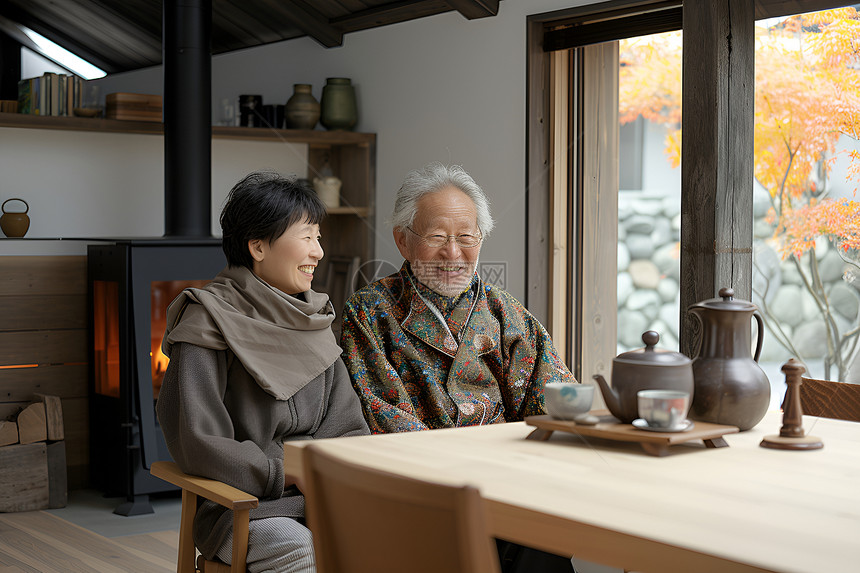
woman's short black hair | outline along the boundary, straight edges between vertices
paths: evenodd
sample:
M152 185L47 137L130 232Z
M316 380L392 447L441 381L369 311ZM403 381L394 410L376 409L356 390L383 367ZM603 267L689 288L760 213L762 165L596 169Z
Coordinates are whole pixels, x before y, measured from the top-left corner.
M325 207L315 192L304 186L275 172L260 171L248 174L232 188L228 195L220 217L222 232L222 246L229 267L243 266L252 269L253 262L248 245L249 241L259 239L271 243L282 235L287 228L300 221L319 225L326 215Z

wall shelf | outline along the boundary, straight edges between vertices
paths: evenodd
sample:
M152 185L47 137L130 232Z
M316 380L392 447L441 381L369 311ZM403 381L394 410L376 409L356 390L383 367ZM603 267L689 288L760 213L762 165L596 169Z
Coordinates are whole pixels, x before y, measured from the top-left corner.
M159 122L150 122L62 116L45 116L11 113L0 113L0 127L76 131L163 135L163 124ZM281 141L295 143L306 143L312 145L369 145L375 142L375 134L343 131L276 129L223 126L212 126L212 138L266 141Z
M312 180L315 174L329 168L343 183L341 190L341 206L328 209L329 216L321 225L322 245L326 255L320 263L320 278L314 286L319 289L328 281L329 261L333 258L346 258L359 257L362 264L374 259L375 235L374 221L376 142L376 134L341 131L274 129L225 126L212 126L212 139L223 139L268 142L285 142L307 145L308 178ZM41 116L12 113L0 113L0 128L11 128L153 135L163 136L164 128L163 123L60 116ZM343 295L332 298L342 305Z

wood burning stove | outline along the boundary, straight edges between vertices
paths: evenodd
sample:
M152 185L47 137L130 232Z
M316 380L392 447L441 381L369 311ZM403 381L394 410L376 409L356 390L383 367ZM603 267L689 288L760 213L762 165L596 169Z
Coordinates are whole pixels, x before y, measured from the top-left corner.
M174 489L171 485L150 475L148 469L154 460L171 460L153 409L168 360L159 351L166 324L166 307L185 286L202 286L227 265L219 238L183 239L118 240L88 247L88 275L90 310L90 462L92 483L104 492L125 496L127 501L114 511L122 516L153 512L148 495Z
M165 238L117 240L88 247L88 270L90 290L91 363L90 394L91 475L93 484L104 490L125 495L127 499L114 513L133 515L152 511L148 495L176 488L149 474L148 468L153 461L170 458L153 410L164 366L158 366L158 341L164 332L164 308L188 281L209 281L227 264L219 240L210 236L211 198L211 0L164 0L163 5L164 136L165 146Z

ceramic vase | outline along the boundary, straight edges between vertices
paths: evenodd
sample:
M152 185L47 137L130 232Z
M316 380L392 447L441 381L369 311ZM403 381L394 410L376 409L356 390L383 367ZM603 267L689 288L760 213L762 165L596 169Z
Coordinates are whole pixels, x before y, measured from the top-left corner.
M349 78L328 78L323 90L321 103L322 111L320 120L323 126L330 130L352 130L357 122L357 109L355 91Z
M314 129L320 118L321 112L321 108L320 103L316 100L312 94L310 84L294 84L294 93L288 100L286 104L285 113L286 127L289 129Z
M0 228L7 237L24 237L29 228L30 220L28 214L29 206L24 200L16 198L12 198L3 202L2 207L2 215L0 215ZM19 201L24 204L25 208L24 212L10 212L6 210L6 204L11 201Z

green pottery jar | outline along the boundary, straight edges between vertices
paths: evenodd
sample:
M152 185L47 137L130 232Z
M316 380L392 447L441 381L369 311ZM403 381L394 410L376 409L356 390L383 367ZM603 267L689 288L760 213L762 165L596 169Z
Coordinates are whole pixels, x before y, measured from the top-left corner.
M322 92L321 105L322 109L321 122L323 126L330 130L352 130L357 122L357 108L354 88L349 78L328 78Z
M285 107L285 115L286 127L289 129L314 129L320 117L321 111L320 103L315 99L311 92L311 84L294 84L294 93L288 100Z

